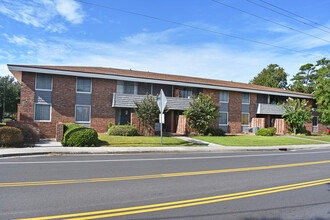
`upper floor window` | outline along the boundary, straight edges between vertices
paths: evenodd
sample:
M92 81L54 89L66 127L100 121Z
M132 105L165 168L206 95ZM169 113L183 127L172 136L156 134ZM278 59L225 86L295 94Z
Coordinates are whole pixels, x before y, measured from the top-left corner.
M35 89L38 90L46 90L51 91L52 89L52 75L44 74L37 74L36 77L36 85Z
M229 99L229 96L228 91L220 91L220 102L224 103L228 103Z
M250 104L250 97L249 93L242 93L242 104Z
M126 81L124 83L124 94L134 94L134 82L130 82Z
M91 93L92 89L92 85L91 80L90 78L86 78L78 77L77 80L77 89L76 91L80 93Z

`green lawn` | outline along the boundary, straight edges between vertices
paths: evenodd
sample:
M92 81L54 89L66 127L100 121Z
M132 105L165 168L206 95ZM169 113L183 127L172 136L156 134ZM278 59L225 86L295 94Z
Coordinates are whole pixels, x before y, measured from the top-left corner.
M99 135L100 145L103 146L109 146L109 147L113 146L128 147L128 146L135 147L144 147L161 146L160 142L161 138L159 137L155 137L133 136L117 136ZM201 146L203 145L198 145L188 142L176 138L168 137L163 137L163 146Z
M323 135L321 136L297 136L300 137L308 139L311 139L325 141L330 142L330 135Z
M203 136L199 136L195 137L196 139L205 141L209 142L226 146L266 146L287 145L292 145L313 144L323 144L320 142L310 141L301 139L297 139L288 137L273 136L269 137L263 136L252 136L242 135L238 135L236 136L225 136L217 137Z

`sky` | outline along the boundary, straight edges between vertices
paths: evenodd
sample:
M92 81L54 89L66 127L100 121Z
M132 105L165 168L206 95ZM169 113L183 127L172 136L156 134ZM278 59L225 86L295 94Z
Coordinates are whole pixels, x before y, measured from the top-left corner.
M9 75L7 64L55 65L94 66L128 69L215 79L247 83L269 64L277 64L285 69L290 78L299 71L300 66L309 63L313 63L325 57L330 59L330 0L217 0L220 4L212 0L84 0L0 0L0 76ZM271 4L316 22L307 21L272 6ZM265 6L288 16L280 15L263 7ZM258 43L255 41L276 46L270 46ZM235 10L231 6L246 12Z

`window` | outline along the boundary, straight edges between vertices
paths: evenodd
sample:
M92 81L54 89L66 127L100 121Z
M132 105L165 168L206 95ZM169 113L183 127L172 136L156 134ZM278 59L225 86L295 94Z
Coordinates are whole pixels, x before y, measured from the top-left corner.
M75 121L78 122L85 123L89 123L90 121L90 115L91 111L90 110L91 106L83 105L85 106L81 105L76 105L75 114Z
M220 91L220 102L224 103L228 103L229 100L228 91Z
M318 124L318 117L316 116L314 116L312 121L313 125L313 126L317 126Z
M36 85L35 89L38 90L46 90L51 91L52 89L52 75L42 74L37 74L36 77Z
M248 126L249 124L249 113L242 113L241 116L241 122L242 126Z
M89 78L84 78L78 77L77 80L77 88L76 92L83 93L91 93L91 88L92 88L91 86L92 82L91 84L91 79Z
M124 94L134 94L134 82L126 82L125 80L124 85Z
M46 121L50 122L51 120L51 105L47 104L35 104L35 111L34 120L37 121Z
M219 125L228 125L228 112L220 112L219 119Z
M249 93L242 93L242 104L250 104L250 98Z

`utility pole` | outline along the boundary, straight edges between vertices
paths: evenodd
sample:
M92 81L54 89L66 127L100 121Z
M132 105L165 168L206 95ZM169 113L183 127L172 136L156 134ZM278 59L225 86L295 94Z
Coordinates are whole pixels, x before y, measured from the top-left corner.
M4 123L4 119L5 109L5 86L0 86L1 87L3 88L3 94L2 109L2 123Z

